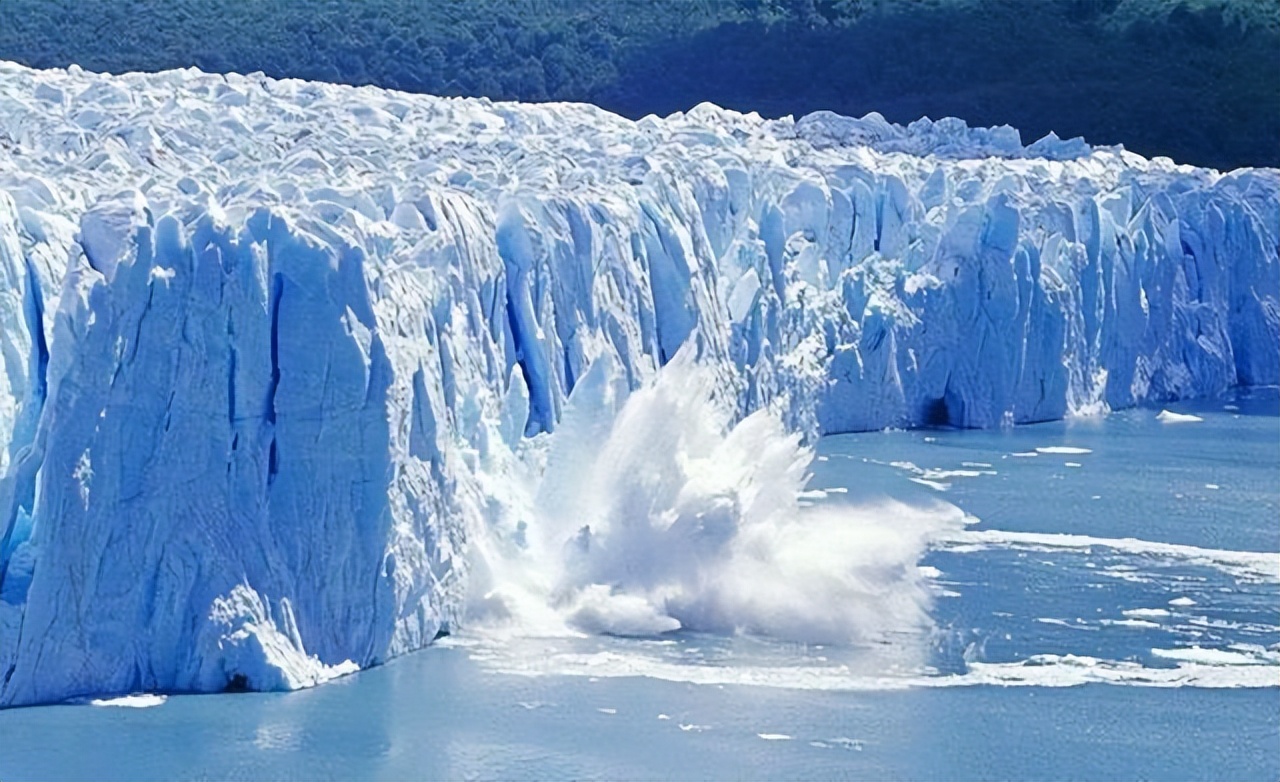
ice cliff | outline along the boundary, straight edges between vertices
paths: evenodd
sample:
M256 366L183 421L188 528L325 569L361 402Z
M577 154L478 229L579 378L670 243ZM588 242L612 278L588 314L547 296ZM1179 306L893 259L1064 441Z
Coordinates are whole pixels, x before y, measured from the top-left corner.
M111 693L300 687L422 647L459 620L468 581L468 539L492 499L475 476L492 454L557 426L571 390L603 358L635 389L691 342L741 416L766 407L809 434L923 425L993 427L1280 381L1280 175L1271 169L1219 173L1050 137L1024 148L1015 130L922 120L907 127L827 115L769 121L704 105L682 115L631 122L589 106L505 104L189 71L111 76L0 65L0 699L5 706Z

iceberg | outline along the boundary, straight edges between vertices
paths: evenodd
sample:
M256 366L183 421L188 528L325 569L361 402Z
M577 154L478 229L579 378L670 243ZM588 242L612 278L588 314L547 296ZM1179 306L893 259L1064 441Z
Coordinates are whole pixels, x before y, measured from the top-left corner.
M471 553L505 487L486 472L532 441L553 440L569 403L646 387L685 349L714 375L716 392L739 420L763 410L806 436L900 426L984 427L1045 420L1280 382L1280 171L1255 169L1223 173L1049 136L1026 147L1013 128L970 128L956 119L891 125L877 115L769 120L702 105L688 112L633 122L584 104L522 105L188 70L118 76L0 64L0 707L147 693L303 688L422 647L463 620L477 563ZM585 590L582 618L645 628L671 626L643 606ZM609 383L583 381L607 363Z

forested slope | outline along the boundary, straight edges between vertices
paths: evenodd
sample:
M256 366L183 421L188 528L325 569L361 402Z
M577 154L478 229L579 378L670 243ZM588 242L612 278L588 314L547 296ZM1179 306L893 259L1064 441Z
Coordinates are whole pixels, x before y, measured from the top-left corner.
M567 0L100 0L0 0L0 57L36 67L79 66L113 72L186 67L379 86L444 95L487 96L495 99L588 101L634 118L686 109L702 101L776 117L825 109L856 116L875 110L896 122L953 114L975 125L1011 124L1030 140L1049 131L1197 164L1226 168L1280 163L1280 12L1270 0Z

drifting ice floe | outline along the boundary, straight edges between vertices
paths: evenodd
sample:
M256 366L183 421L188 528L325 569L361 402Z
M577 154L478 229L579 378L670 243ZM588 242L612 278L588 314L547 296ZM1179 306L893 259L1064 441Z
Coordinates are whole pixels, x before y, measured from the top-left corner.
M1202 422L1204 418L1191 414L1183 414L1172 412L1168 410L1163 410L1155 417L1159 421L1166 424L1179 423L1185 423Z
M167 696L151 694L137 694L105 699L95 699L90 701L90 705L102 707L147 708L163 705L167 700Z
M628 391L642 386L687 343L710 369L736 420L762 409L807 434L921 425L992 426L1280 381L1280 263L1276 256L1280 177L1268 169L1221 174L1052 139L1024 148L1013 129L969 129L955 119L898 126L825 114L771 121L703 105L687 113L632 122L588 106L505 104L190 71L114 76L0 65L0 544L0 706L95 694L306 686L423 646L459 621L473 582L474 546L511 489L483 468L559 425L571 390L607 359ZM611 627L626 600L581 583L579 620ZM662 625L637 599L634 626ZM786 626L781 608L763 624Z

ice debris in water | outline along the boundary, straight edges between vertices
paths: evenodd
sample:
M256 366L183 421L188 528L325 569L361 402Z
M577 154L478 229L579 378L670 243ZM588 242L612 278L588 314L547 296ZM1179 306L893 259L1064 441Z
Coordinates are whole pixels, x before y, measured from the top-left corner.
M1165 424L1203 422L1203 418L1193 414L1182 414L1170 411L1166 409L1157 414L1156 419Z
M525 632L561 633L565 628L627 636L655 635L683 627L703 631L757 633L804 641L859 641L926 627L929 590L915 564L934 534L962 527L962 513L946 505L924 510L885 502L874 506L802 507L799 501L813 453L767 409L736 420L731 404L721 398L715 372L694 362L692 349L684 349L650 383L629 394L613 361L599 361L574 390L540 471L522 474L518 466L539 460L528 459L485 465L516 492L491 528L499 533L477 541L488 583L472 617Z
M894 508L841 519L795 503L804 457L782 428L811 434L915 426L998 427L1280 381L1280 178L1274 170L1212 171L1051 138L1024 148L1015 130L970 128L953 119L897 127L876 116L768 120L708 106L636 123L586 105L495 103L191 70L114 76L0 64L0 561L0 706L135 692L298 688L385 661L452 631L493 582L525 578L476 548L529 490L494 468L508 451L544 455L550 488L590 474L621 493L584 511L548 487L548 505L578 516L530 512L499 537L513 547L560 546L528 589L551 621L616 633L744 626L784 635L857 636L924 617L913 565L925 523L891 524ZM614 381L651 399L600 430L556 433L572 392L605 362ZM716 380L715 426L691 422L653 376L688 342ZM661 434L667 454L624 439L646 406L674 411L689 437ZM653 487L660 497L649 520L622 502ZM763 454L781 477L744 464ZM601 442L618 457L595 465Z
M143 693L103 699L91 699L90 705L101 707L144 708L149 708L162 705L167 701L167 695L147 694Z

